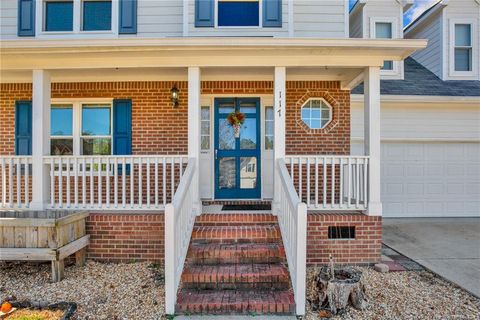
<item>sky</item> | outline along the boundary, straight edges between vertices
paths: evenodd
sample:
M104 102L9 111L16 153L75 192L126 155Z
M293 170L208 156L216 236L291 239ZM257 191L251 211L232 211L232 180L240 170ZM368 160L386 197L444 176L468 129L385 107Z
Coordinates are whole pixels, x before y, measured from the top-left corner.
M404 14L404 26L408 25L412 20L414 20L420 15L427 9L439 0L414 0L414 4L411 9ZM354 6L352 5L357 1L355 0L349 0L350 2L350 6Z

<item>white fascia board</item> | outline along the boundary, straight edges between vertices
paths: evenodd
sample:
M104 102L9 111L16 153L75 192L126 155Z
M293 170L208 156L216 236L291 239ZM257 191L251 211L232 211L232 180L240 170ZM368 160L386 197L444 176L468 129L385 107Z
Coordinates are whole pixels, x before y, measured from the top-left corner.
M421 26L425 22L426 22L433 16L437 13L443 10L448 4L448 0L442 0L432 6L438 6L419 19L412 22L404 28L404 37L406 37L410 33L415 31L417 27Z
M480 97L476 96L470 97L472 96L430 96L408 95L381 95L381 101L386 102L397 102L401 103L410 102L414 103L417 102L426 103L430 103L453 102L463 104L471 104L476 105L480 107L478 103ZM351 94L351 102L363 102L364 99L362 94Z
M404 13L410 9L413 5L414 4L414 0L397 0L397 2L401 5L403 9L403 13Z

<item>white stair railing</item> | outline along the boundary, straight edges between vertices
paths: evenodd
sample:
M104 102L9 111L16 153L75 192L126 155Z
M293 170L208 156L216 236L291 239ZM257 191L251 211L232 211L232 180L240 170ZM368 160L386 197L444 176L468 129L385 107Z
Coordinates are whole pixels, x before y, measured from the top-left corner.
M50 208L57 209L132 210L153 210L164 209L167 203L172 199L188 160L187 156L151 155L104 156L50 156L44 157L44 163L50 166Z
M313 155L304 155L300 156L288 156L285 158L290 175L300 199L306 203L309 210L366 210L368 205L368 189L369 185L368 174L370 160L368 156L345 156L327 155L323 156Z
M305 315L306 277L306 258L307 224L307 207L305 203L302 203L295 190L290 176L283 159L278 159L278 175L280 179L279 188L279 199L277 216L281 230L282 238L285 250L296 303L296 315Z
M0 156L0 208L29 208L31 199L31 174L32 156Z
M174 314L178 288L186 257L194 224L197 213L195 210L195 204L200 203L192 183L196 171L194 158L188 160L188 165L175 194L172 203L167 204L165 211L165 308L167 314Z

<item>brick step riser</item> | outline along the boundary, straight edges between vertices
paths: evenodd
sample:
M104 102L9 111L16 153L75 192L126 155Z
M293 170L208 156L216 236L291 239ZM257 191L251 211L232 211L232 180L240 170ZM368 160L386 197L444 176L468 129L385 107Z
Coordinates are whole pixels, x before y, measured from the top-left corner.
M273 257L265 256L261 257L236 257L218 258L220 257L210 258L187 257L186 264L205 265L233 264L269 264L286 263L286 258L281 256Z
M222 238L224 239L216 238L192 238L191 243L196 245L203 244L208 244L212 243L217 244L256 244L254 243L263 244L274 244L279 243L280 239L278 238Z
M223 305L216 308L210 308L200 304L186 306L180 305L176 305L176 313L180 315L189 315L193 314L206 315L253 315L251 314L260 315L276 315L274 316L283 315L293 315L295 312L295 305L289 305L285 306L281 305L280 306L267 304L247 305L241 305L240 301L240 307L234 303L227 305Z
M196 283L182 282L183 288L201 290L287 290L290 286L290 282L241 282L237 283L225 282L221 282L211 283L213 282Z
M201 222L197 222L199 221L195 222L195 226L233 226L270 226L275 225L278 223L275 221L272 222L268 221L263 222L251 221L246 221L242 222L242 221L237 222L233 221L217 221L211 222L212 221Z
M195 225L202 226L208 225L223 226L231 226L254 225L274 225L278 224L278 219L274 216L270 214L230 214L205 214L200 216L196 218Z

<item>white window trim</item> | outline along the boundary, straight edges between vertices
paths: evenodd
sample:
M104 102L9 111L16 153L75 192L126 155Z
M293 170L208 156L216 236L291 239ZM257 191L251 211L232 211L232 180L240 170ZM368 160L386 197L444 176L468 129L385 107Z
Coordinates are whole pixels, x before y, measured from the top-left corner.
M212 142L211 144L212 138L212 121L211 117L212 115L210 106L205 104L202 104L200 108L200 151L207 151L211 150L212 146ZM201 132L202 127L202 123L205 123L203 122L208 123L209 127L209 133L205 134ZM202 145L202 138L204 137L208 137L209 147L207 148L203 148ZM204 109L208 109L209 118L207 119L203 119L202 116L202 110Z
M370 17L370 38L376 39L376 23L390 23L392 26L392 39L398 39L403 37L400 33L399 23L399 19L394 17ZM380 70L380 74L383 76L395 76L399 75L400 71L400 61L392 61L393 66L392 70Z
M478 67L478 45L477 28L477 24L475 19L449 19L449 34L448 39L449 49L449 69L448 67L450 77L466 77L470 79L475 79L476 71ZM455 71L455 24L467 24L471 25L471 30L472 62L472 71Z
M36 34L38 38L67 38L72 39L72 35L78 38L90 37L91 36L105 38L115 37L118 36L119 10L119 0L112 0L111 30L89 31L85 31L81 30L82 22L82 6L83 0L73 0L73 31L45 31L45 9L47 1L63 1L61 0L40 0L40 3L36 5L36 16L37 17L35 24Z
M267 136L270 137L272 137L272 141L274 142L274 134L273 131L271 135L267 135L266 128L267 123L272 123L274 127L274 116L273 119L267 119L267 114L266 110L268 109L272 109L273 114L275 113L274 108L272 105L266 105L263 110L264 116L263 122L265 127L263 131L264 131L263 138L263 150L266 151L273 151L273 146L272 144L272 148L267 148L266 144L266 140Z
M333 118L333 107L322 97L311 97L301 106L300 111L300 118L303 123L311 130L322 130L324 129L332 122ZM321 128L312 128L304 121L302 116L301 114L304 107L312 100L321 100L330 110L329 114L329 118L325 125L320 127ZM321 109L320 112L320 125L322 124L322 120Z
M51 105L72 105L73 120L72 118L73 144L73 155L76 156L82 155L81 152L81 139L85 137L81 134L82 116L82 105L87 104L91 105L92 104L106 105L106 104L110 105L111 110L110 115L110 136L93 136L96 138L108 138L113 139L113 103L113 99L105 99L87 98L82 99L51 99ZM61 138L72 138L72 136L54 136L50 135L50 139ZM113 152L113 140L112 141L111 152Z
M218 18L218 4L219 0L215 0L214 9L214 25L216 29L262 29L263 27L263 0L258 0L259 6L259 25L257 26L219 26L218 23L219 19Z

